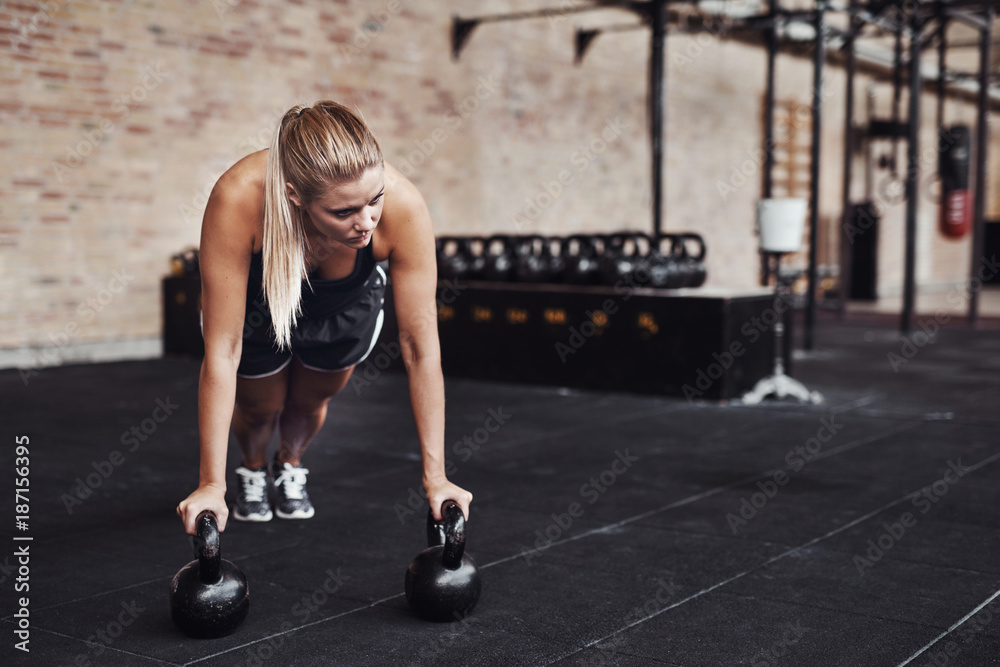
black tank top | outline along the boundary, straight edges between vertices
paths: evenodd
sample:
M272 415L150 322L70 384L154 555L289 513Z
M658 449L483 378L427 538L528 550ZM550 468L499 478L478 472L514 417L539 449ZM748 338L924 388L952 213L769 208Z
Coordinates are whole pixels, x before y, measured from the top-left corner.
M302 311L293 334L294 338L308 331L311 339L318 337L328 342L345 333L344 328L352 329L366 324L352 321L351 313L364 312L376 312L380 309L385 289L385 275L376 265L371 241L366 247L358 250L352 273L342 279L327 280L315 278L315 270L310 274L309 285L303 280L301 301ZM248 279L244 339L258 341L275 340L271 316L263 297L263 260L261 251L252 255ZM347 321L336 324L328 321L347 317Z

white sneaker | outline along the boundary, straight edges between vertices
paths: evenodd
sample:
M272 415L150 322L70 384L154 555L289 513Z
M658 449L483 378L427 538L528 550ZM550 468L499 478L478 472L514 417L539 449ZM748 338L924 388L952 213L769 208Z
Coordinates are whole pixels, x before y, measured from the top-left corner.
M272 513L267 492L268 483L266 466L256 470L241 466L236 469L238 480L238 490L232 514L236 520L251 522L266 522L272 519Z
M280 464L276 458L272 464L272 472L276 494L276 503L275 512L280 519L307 519L313 517L315 512L305 487L309 470L300 466L296 467L286 462Z

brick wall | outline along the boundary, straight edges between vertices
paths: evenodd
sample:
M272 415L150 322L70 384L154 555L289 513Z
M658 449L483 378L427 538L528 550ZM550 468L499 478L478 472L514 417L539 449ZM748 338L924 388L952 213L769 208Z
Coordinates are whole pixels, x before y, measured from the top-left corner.
M159 287L171 254L197 242L206 195L220 174L244 154L266 146L280 112L295 103L330 97L359 108L378 136L388 158L411 176L427 199L439 233L552 232L650 229L649 153L645 106L648 32L641 30L603 35L593 44L582 66L572 64L572 38L575 27L637 22L631 15L616 9L530 21L480 24L458 63L450 59L450 17L537 8L534 0L436 3L390 0L369 3L322 0L21 1L0 3L0 122L0 142L5 158L0 166L0 276L11 295L0 304L0 349L45 350L47 363L56 363L75 347L91 343L158 340L162 326ZM761 191L759 170L724 196L719 190L762 144L761 109L765 62L763 51L737 42L678 35L668 39L667 72L666 230L699 230L708 240L710 285L755 286L758 267L752 211ZM821 218L828 227L839 220L843 74L832 68L825 120ZM963 243L941 244L934 239L934 215L928 205L921 211L921 282L961 279L970 253ZM808 105L812 73L809 60L781 58L779 95ZM885 242L883 282L890 288L901 281L901 246ZM890 209L883 234L901 240L902 206ZM954 115L972 117L968 103L953 102ZM990 215L1000 218L1000 197L993 190ZM994 137L993 165L1000 163L1000 137ZM836 249L822 246L821 261L832 261Z

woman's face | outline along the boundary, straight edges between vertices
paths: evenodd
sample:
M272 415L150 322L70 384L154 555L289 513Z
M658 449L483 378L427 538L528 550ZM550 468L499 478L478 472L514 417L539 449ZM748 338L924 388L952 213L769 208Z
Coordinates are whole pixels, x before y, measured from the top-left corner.
M358 180L338 183L332 186L321 196L313 200L303 207L301 200L291 184L286 184L290 201L303 209L315 230L324 236L352 248L363 248L370 242L373 231L381 217L384 199L384 170L381 166L367 170Z

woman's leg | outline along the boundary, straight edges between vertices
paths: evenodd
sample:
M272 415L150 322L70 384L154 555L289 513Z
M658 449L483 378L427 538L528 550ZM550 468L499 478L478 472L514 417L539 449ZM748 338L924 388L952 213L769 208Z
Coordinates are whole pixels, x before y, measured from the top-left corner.
M306 481L308 470L300 465L302 456L324 423L329 399L344 387L350 376L353 367L342 371L324 372L307 369L296 356L292 361L287 394L279 420L281 437L279 450L272 466L276 497L275 512L282 519L309 519L315 514L306 489Z
M250 469L257 469L267 464L266 449L273 434L287 397L291 363L277 372L266 377L252 379L237 377L235 409L232 420L232 429L243 454L243 466Z
M340 371L326 372L307 369L296 356L292 360L287 394L279 420L281 439L278 457L279 462L298 466L304 453L324 423L329 399L341 391L348 381L353 370L353 366Z
M231 516L240 521L265 522L271 520L273 515L268 496L268 481L266 449L273 434L286 397L290 371L287 363L282 369L268 376L251 379L237 376L236 397L231 427L242 452L242 465L236 468L237 484L236 498Z

